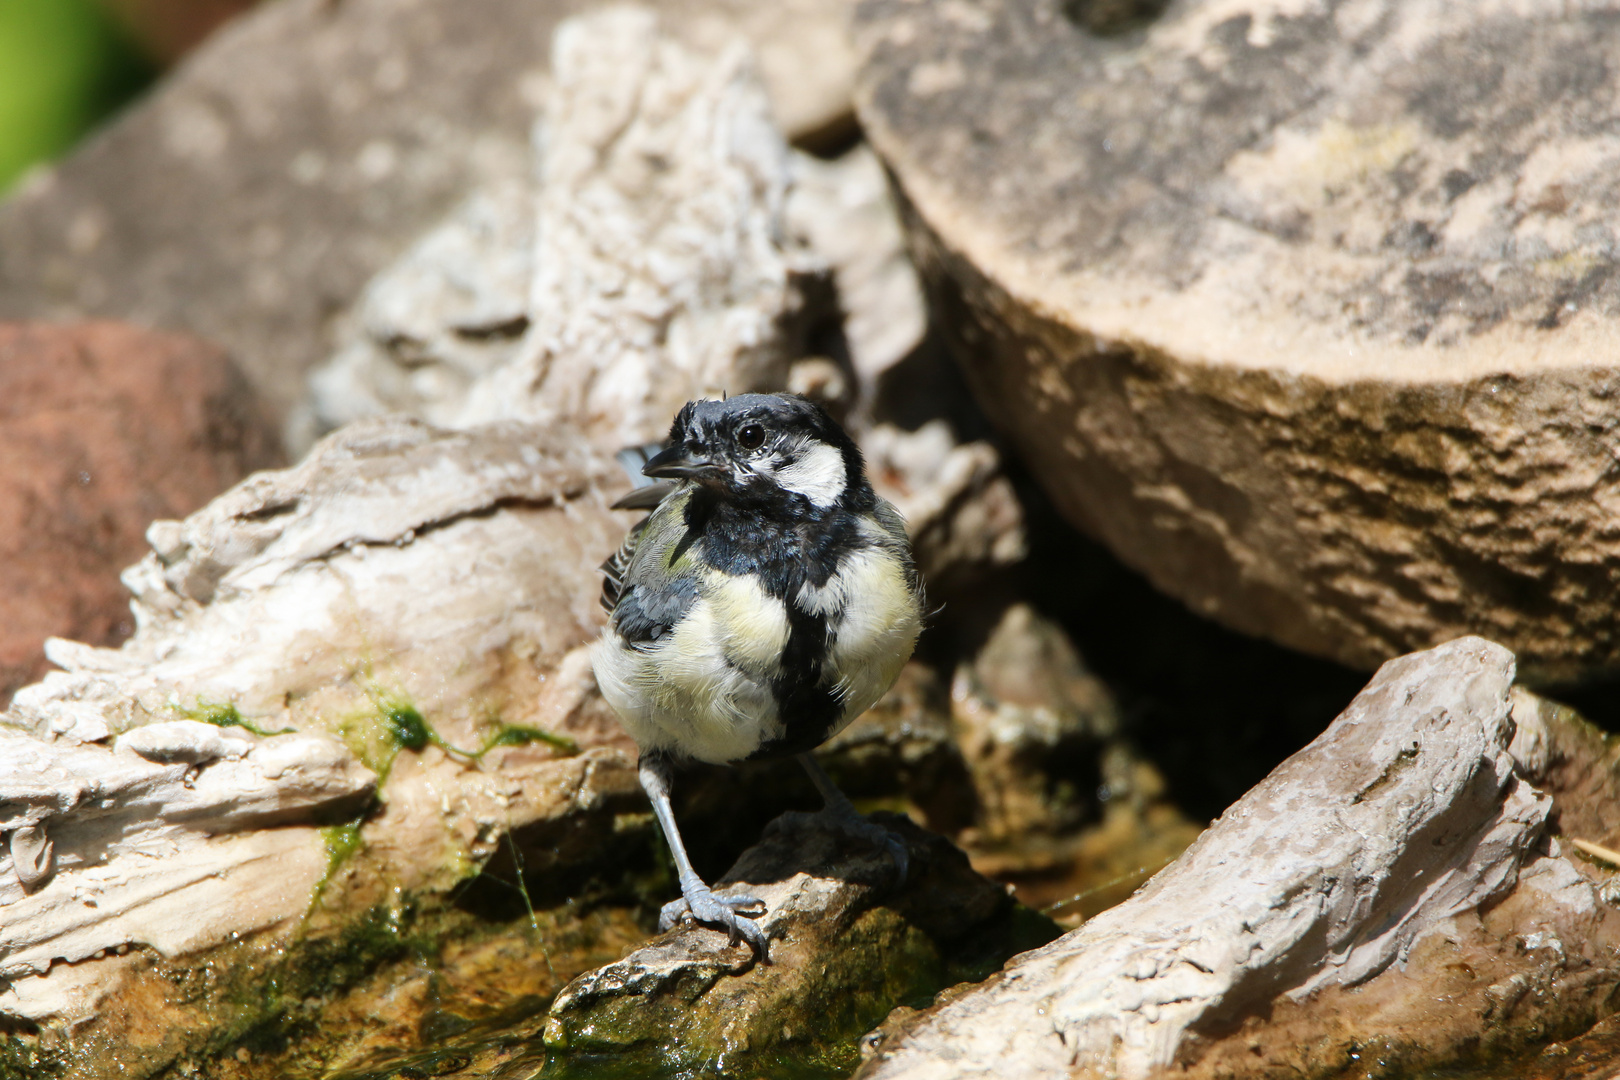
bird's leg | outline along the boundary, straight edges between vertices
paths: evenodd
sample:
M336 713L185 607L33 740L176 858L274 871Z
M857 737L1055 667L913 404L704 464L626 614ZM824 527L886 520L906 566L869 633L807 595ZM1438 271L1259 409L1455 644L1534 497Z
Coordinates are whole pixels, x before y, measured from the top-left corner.
M893 832L861 815L847 797L837 786L810 753L803 753L796 756L824 799L824 813L840 831L871 841L886 850L895 868L899 882L905 882L909 863L909 853L905 842Z
M717 896L697 875L686 853L675 821L670 798L673 770L669 759L660 755L643 754L638 763L639 780L648 797L676 864L682 897L665 905L660 911L659 930L668 930L684 915L690 914L696 921L721 927L727 931L734 945L740 937L747 940L761 958L767 957L768 939L763 929L752 920L763 914L764 903L752 896ZM762 908L753 915L742 914L737 908Z

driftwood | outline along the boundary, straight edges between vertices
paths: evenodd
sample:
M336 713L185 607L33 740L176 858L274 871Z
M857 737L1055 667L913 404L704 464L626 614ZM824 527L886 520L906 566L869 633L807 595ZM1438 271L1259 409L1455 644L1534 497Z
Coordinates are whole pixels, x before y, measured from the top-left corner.
M1570 865L1536 850L1553 801L1521 777L1513 755L1512 655L1475 637L1389 662L1328 730L1230 808L1185 855L1132 898L1048 946L1017 958L998 977L910 1021L897 1022L861 1074L865 1079L1080 1075L1147 1077L1196 1056L1197 1038L1216 1036L1278 999L1299 1001L1334 988L1355 987L1404 962L1423 938L1511 892L1527 864L1544 883L1573 875Z
M53 640L48 653L64 669L19 692L0 729L0 924L0 1016L76 1023L90 1019L147 950L172 960L264 929L291 936L334 866L318 826L354 820L380 785L385 805L365 825L395 884L422 889L449 887L511 827L586 812L612 792L634 790L628 756L611 745L617 733L595 712L581 646L595 630L593 567L623 529L599 485L623 488L616 470L565 435L511 423L451 434L397 418L356 424L324 442L296 469L256 474L184 522L158 522L148 531L155 550L126 574L138 631L118 650ZM585 752L570 758L540 742L496 748L482 766L433 744L476 750L500 729L500 724L571 734Z

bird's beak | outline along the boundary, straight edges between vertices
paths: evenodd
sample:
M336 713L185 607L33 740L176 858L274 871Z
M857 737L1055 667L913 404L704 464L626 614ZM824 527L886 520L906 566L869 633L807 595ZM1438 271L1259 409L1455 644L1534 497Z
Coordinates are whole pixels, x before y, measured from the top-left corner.
M645 463L641 470L644 476L657 479L687 479L699 481L712 481L724 478L724 469L705 459L692 456L684 446L674 446L660 452Z

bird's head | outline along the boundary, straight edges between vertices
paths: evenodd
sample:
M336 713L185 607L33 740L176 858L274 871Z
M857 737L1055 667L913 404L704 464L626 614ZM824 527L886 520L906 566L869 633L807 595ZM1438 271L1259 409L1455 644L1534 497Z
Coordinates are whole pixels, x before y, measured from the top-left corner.
M666 448L646 463L642 473L654 478L691 480L731 501L762 506L785 503L823 512L832 508L865 509L874 497L866 478L861 453L849 436L815 403L790 394L744 394L725 399L688 402L675 417Z

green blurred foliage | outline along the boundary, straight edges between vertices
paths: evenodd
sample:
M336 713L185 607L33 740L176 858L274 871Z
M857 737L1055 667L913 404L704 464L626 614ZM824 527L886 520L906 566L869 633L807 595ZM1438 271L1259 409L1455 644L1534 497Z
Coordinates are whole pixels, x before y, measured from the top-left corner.
M145 87L157 73L95 0L0 0L0 193L7 189L29 165L58 156L103 118Z

